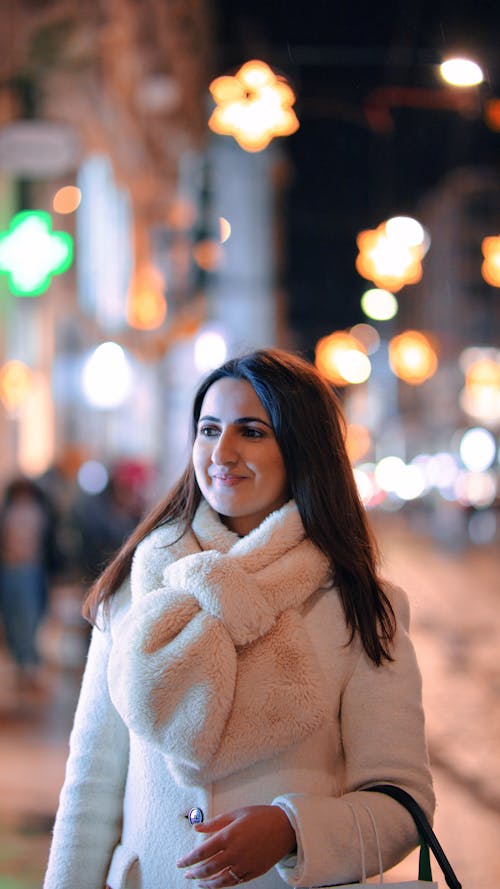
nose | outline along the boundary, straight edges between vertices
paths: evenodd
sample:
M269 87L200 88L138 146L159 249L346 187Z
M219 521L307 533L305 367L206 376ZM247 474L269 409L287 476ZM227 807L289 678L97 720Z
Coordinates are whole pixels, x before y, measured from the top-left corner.
M216 443L213 448L211 458L213 463L220 466L232 464L236 462L238 458L235 437L230 430L223 430L219 436Z

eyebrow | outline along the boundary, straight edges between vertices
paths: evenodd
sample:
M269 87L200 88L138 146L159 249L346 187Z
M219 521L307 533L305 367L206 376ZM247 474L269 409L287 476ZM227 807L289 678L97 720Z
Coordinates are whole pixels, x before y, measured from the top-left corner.
M253 422L256 422L266 426L273 431L273 426L266 421L258 417L247 416L238 418L233 421L235 425L242 425ZM221 422L219 418L209 415L205 415L199 418L198 422L207 421L219 423Z

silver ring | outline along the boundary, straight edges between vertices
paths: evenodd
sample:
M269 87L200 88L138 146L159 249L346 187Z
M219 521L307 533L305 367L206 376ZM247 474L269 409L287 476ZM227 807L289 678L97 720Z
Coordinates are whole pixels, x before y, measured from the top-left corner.
M243 879L239 877L230 866L227 869L229 874L230 874L237 884L241 883Z

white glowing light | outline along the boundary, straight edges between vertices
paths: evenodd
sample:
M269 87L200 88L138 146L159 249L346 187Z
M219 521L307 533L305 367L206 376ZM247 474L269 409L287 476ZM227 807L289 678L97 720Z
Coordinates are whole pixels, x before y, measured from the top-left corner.
M425 475L422 469L416 464L405 465L401 473L397 478L397 482L394 491L399 498L405 501L409 501L418 498L425 492L427 485Z
M365 472L356 467L353 471L355 481L358 489L359 495L364 505L367 505L370 501L374 493L374 486L372 478Z
M466 388L462 389L459 395L459 402L463 411L473 420L487 424L498 424L500 420L500 390L495 386L482 385L480 386L474 386L469 389Z
M366 316L374 320L382 321L391 319L397 314L398 308L398 303L396 297L390 291L379 288L371 288L364 293L361 298L361 306L363 311Z
M77 480L80 487L84 492L94 495L103 491L107 484L109 478L108 471L102 463L94 460L89 460L82 464L78 471Z
M352 349L339 350L337 358L337 365L340 375L349 383L354 384L358 384L367 380L371 373L371 363L368 357L363 352Z
M466 431L462 437L459 447L460 456L465 467L473 472L481 472L489 468L495 460L496 450L496 443L492 434L487 430L481 427L476 427Z
M97 347L87 360L84 366L82 376L82 384L84 393L89 403L94 407L102 409L119 407L129 396L132 384L132 370L128 359L122 347L113 342L106 342Z
M386 499L386 492L381 489L376 480L374 474L375 467L373 463L364 463L354 468L353 472L359 495L366 509L370 509L381 504Z
M375 471L375 478L380 488L388 492L395 491L405 470L405 463L401 458L394 456L389 456L380 460L376 466Z
M484 80L483 73L479 65L471 60L463 58L454 58L444 61L440 66L440 71L441 75L446 82L454 86L467 87L478 85Z
M227 352L227 345L223 335L213 330L207 330L199 335L196 340L194 346L194 359L195 365L198 371L205 373L217 367L226 360Z
M410 217L400 216L390 218L385 224L387 234L391 240L407 247L415 247L424 244L424 227L415 219Z

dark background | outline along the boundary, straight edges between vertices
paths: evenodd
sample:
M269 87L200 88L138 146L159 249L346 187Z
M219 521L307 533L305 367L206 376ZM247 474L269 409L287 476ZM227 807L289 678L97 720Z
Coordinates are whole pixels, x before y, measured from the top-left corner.
M500 4L492 2L386 2L371 5L325 0L238 3L230 0L217 0L215 22L217 74L231 72L253 57L262 58L286 76L297 94L296 110L301 126L296 134L280 142L291 163L291 180L286 191L284 284L289 297L289 320L302 348L312 349L319 336L362 320L359 299L367 285L354 270L356 233L396 214L415 214L419 198L451 170L467 165L499 165L500 133L487 128L483 115L485 102L500 94ZM457 53L468 55L482 64L486 82L467 91L445 87L436 68L445 56ZM435 107L465 101L469 108ZM397 101L391 103L388 89L397 88Z

